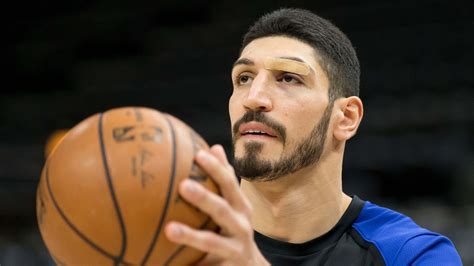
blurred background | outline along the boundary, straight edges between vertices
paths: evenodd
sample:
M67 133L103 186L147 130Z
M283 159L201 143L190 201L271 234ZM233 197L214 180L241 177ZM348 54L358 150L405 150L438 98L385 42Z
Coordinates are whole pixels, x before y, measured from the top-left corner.
M474 110L474 9L473 1L433 0L382 1L378 0L286 1L159 1L125 1L98 0L88 1L11 1L3 5L7 28L2 42L6 47L4 57L4 75L0 103L0 265L48 265L53 264L39 235L35 212L35 191L43 164L46 141L57 130L70 128L88 116L114 107L135 105L155 108L175 115L193 127L211 144L221 143L230 151L230 128L227 109L227 99L231 92L230 69L238 54L241 38L253 21L263 14L279 7L303 7L311 10L335 23L349 36L358 53L362 68L361 97L365 105L365 116L358 135L346 146L344 182L346 192L407 214L421 225L446 235L454 242L466 265L474 265Z

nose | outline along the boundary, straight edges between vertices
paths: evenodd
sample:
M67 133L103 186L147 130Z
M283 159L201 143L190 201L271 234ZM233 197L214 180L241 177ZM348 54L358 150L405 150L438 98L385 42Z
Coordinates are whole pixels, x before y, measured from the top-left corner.
M252 83L247 95L244 99L243 103L244 107L248 110L259 111L267 112L272 110L273 104L270 93L271 86L268 75L261 74L256 76Z

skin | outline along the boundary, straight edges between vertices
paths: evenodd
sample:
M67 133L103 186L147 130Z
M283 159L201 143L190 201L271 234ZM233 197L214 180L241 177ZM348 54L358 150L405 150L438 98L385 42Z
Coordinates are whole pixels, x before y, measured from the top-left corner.
M273 238L293 243L302 243L320 236L329 231L339 220L352 199L342 192L342 165L345 142L355 134L362 118L363 108L361 101L357 96L335 99L322 155L317 163L271 181L255 181L243 179L239 187L232 167L227 160L222 146L214 145L209 152L200 151L195 160L216 182L222 191L222 197L211 192L192 180L183 181L180 185L180 192L183 197L211 216L222 228L220 234L192 229L183 224L172 222L166 225L165 233L171 241L193 247L208 253L199 265L268 265L258 249L253 239L253 230ZM258 110L286 127L286 140L284 144L278 137L253 136L249 135L236 136L235 157L246 156L245 143L258 142L263 144L256 158L274 162L292 152L300 141L308 136L313 128L317 125L329 103L328 95L329 81L318 62L318 54L312 47L300 41L286 37L274 36L254 40L245 47L237 62L244 60L253 64L236 64L232 71L233 93L229 100L229 112L232 125L249 110ZM310 73L304 76L277 70L265 69L263 60L270 57L298 58L310 67Z
M299 62L294 60L290 60L281 58L276 58L270 57L265 59L264 64L265 69L270 70L279 70L284 72L288 72L300 75L305 76L309 74L311 69L306 63Z

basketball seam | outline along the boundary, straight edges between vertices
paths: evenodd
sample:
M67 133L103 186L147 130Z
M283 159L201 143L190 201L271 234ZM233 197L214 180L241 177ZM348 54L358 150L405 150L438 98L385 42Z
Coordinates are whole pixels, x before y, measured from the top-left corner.
M171 263L173 259L177 257L177 255L183 251L187 246L183 245L181 245L173 254L169 256L167 260L165 261L164 265L167 266ZM205 221L199 228L200 229L205 229L212 220L211 220L209 216Z
M174 181L176 173L176 156L177 158L176 149L176 144L174 127L167 117L163 115L169 127L171 133L172 143L172 162L170 178L167 196L166 199L164 209L160 218L160 220L151 243L148 250L143 259L141 265L145 265L149 258L155 246L163 225L165 217L166 217L169 206L171 196L174 185Z
M98 126L98 130L101 152L102 160L106 176L106 179L113 203L116 214L119 221L120 228L122 239L120 254L117 256L117 260L113 261L116 266L119 262L123 262L123 258L125 254L127 245L127 240L125 224L123 218L120 207L118 203L111 177L106 155L105 146L103 139L103 118L104 114L100 112L99 117Z
M92 247L97 251L103 255L113 260L114 262L118 258L114 256L106 251L96 244L82 233L66 216L62 210L57 202L52 190L50 183L49 172L49 164L46 164L46 167L45 174L48 192L55 208L58 212L61 217L72 230L84 241ZM127 264L131 264L130 263L123 261Z

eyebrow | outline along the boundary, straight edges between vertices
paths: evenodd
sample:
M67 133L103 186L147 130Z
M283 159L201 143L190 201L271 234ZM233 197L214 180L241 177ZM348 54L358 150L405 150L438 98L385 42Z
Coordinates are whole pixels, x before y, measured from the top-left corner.
M233 63L233 67L237 66L238 65L248 65L252 66L256 64L251 60L246 58L241 58L237 60Z
M233 67L237 66L238 65L245 65L254 66L255 64L252 60L245 58L240 58L233 63ZM307 62L306 62L300 58L296 57L286 56L281 56L283 57L278 57L276 58L292 60L307 64Z

